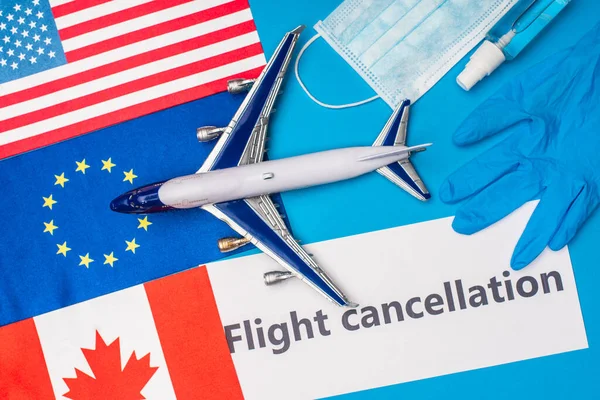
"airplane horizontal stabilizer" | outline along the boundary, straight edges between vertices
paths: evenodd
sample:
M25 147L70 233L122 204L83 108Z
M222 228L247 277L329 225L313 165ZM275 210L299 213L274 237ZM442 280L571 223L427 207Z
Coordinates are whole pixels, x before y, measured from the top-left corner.
M390 146L391 150L388 152L374 156L370 159L389 156L396 154L408 153L407 157L403 160L378 169L379 173L415 197L423 201L428 200L431 196L411 162L409 160L411 153L422 151L432 143L417 146L405 147L410 105L410 101L407 99L400 103L389 119L374 143L373 146ZM393 150L393 146L399 146Z

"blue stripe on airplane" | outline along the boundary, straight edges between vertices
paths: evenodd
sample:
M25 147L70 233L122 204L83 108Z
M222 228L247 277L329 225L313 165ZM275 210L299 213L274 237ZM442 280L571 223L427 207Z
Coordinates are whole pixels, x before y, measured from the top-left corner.
M307 279L324 292L333 300L340 305L345 305L346 303L336 292L332 290L310 266L305 263L295 251L269 226L263 220L244 200L236 200L227 202L214 204L215 207L226 215L237 224L252 235L254 238L263 244L300 273Z
M390 170L406 183L413 189L422 196L426 199L432 198L430 193L424 193L421 189L406 172L399 163L394 163L387 166Z
M402 118L402 116L405 111L406 107L410 105L410 100L404 100L392 124L389 129L385 138L381 146L394 146L394 144Z
M223 150L217 157L210 170L224 169L237 166L256 124L260 116L264 105L289 51L294 42L295 34L288 34L276 56L266 72L261 83L257 88L248 104L225 144Z

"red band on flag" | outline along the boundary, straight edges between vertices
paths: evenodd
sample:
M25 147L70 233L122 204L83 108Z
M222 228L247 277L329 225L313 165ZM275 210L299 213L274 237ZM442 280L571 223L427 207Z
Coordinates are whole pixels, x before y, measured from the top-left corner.
M224 334L222 325L206 267L201 267L144 284L165 358L176 395L179 400L212 399L244 399Z
M112 0L79 0L77 1L72 1L67 3L52 7L52 12L55 18L63 17L64 16L70 14L105 3Z
M0 328L0 398L15 400L40 399L53 399L54 395L41 346L33 319L28 319Z
M167 1L154 1L135 6L122 12L110 14L100 17L66 28L60 30L59 34L62 40L66 40L77 36L101 29L136 18L192 1L193 0L171 0Z

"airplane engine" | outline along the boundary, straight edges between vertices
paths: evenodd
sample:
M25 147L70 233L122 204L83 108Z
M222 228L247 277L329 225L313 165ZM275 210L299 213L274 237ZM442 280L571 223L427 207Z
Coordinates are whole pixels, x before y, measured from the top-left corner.
M232 251L237 249L249 243L251 240L244 238L237 238L229 237L227 238L222 238L217 241L219 250L224 253Z
M263 275L264 281L267 286L276 284L288 279L294 276L291 271L271 271L269 272L268 272Z
M233 94L237 94L249 91L256 80L257 79L234 79L228 81L228 85L227 89L229 93Z
M215 139L219 137L224 132L226 128L220 128L213 126L206 126L197 128L197 138L199 142L207 142Z

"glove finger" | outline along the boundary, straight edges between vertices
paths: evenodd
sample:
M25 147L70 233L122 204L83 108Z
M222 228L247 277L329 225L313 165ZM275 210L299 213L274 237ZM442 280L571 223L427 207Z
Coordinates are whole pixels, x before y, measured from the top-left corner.
M570 242L580 228L594 211L598 205L598 198L592 194L590 187L587 184L572 204L560 226L551 240L549 246L552 250L557 251L561 249Z
M506 130L516 125L520 122L528 119L528 115L516 102L511 99L510 91L506 90L489 98L474 110L463 122L458 128L453 135L453 141L456 145L461 146L468 145Z
M439 195L441 200L446 203L455 203L473 195L477 193L507 173L516 169L519 163L518 155L511 150L512 146L506 144L511 139L510 137L498 144L472 160L448 176L441 186Z
M485 228L498 221L514 211L526 202L536 198L542 189L541 181L530 171L516 171L503 177L485 189L459 208L453 221L452 227L457 232L463 234L472 234Z
M582 186L571 186L567 187L555 184L548 187L544 192L538 205L532 215L524 231L515 248L511 261L511 267L515 270L520 270L532 262L545 248L552 238L566 215L567 211L582 189Z

